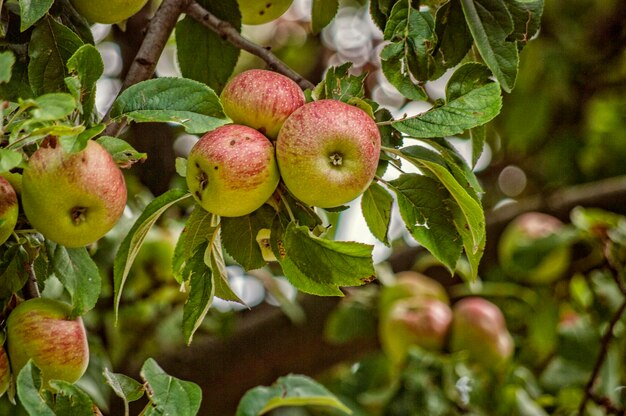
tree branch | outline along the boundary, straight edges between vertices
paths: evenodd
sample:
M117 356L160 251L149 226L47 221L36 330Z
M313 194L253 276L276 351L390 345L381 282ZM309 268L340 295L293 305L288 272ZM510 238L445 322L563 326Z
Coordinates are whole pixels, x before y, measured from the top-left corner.
M256 44L241 36L237 29L227 22L220 19L205 9L195 1L191 0L185 12L189 16L216 33L233 45L250 53L257 56L267 63L269 68L278 72L292 79L303 89L312 89L316 86L310 82L289 67L272 53L269 49Z
M26 263L24 266L25 270L28 274L28 278L25 285L22 290L24 297L28 299L40 297L40 293L34 269L31 263Z
M158 61L171 34L174 29L179 17L183 12L187 6L189 0L163 0L161 5L152 18L141 46L123 82L120 92L133 85L139 82L149 79L153 76ZM109 125L103 134L113 136L117 136L125 126L126 122L117 122ZM109 117L108 112L104 119L107 121Z
M578 416L584 416L587 402L594 397L593 387L597 379L603 364L607 357L609 344L613 338L614 329L622 317L623 314L626 309L626 300L624 300L613 316L605 333L602 338L600 351L593 368L592 373L585 387L583 400L581 402L578 411Z

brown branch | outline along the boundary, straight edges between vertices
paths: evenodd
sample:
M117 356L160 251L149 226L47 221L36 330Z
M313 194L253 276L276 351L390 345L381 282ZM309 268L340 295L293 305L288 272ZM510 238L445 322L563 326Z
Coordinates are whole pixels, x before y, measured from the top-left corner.
M195 1L191 0L186 10L186 14L219 35L230 43L236 47L246 51L260 58L267 63L268 67L292 79L303 89L313 89L315 86L289 67L272 53L268 48L259 45L241 36L238 30L229 23L220 19L205 9Z
M585 387L584 396L580 404L578 411L578 416L584 416L587 402L594 397L593 388L602 367L607 357L609 345L613 337L615 327L622 317L623 314L626 309L626 301L625 299L618 309L612 317L606 332L602 338L600 351L593 368L592 373Z
M25 285L22 290L25 299L28 299L40 297L40 293L37 280L34 269L32 264L28 263L25 263L24 268L28 275L28 278Z
M189 0L164 0L159 8L155 13L149 24L146 35L138 52L123 82L120 93L129 87L139 82L149 79L153 76L158 61L177 22L179 17L183 12L187 6ZM110 124L104 132L105 135L113 136L117 136L125 126L126 122L116 122ZM106 122L109 117L108 112L105 118Z

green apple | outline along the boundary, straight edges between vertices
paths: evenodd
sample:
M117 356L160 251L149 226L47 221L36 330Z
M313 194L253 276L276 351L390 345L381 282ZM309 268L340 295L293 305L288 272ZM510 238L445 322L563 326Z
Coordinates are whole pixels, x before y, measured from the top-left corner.
M111 24L120 22L125 20L137 13L146 4L148 0L70 0L75 10L89 21L95 23Z
M5 346L0 346L0 397L6 393L9 388L11 379L11 371L8 356L4 347Z
M220 97L225 112L235 123L252 127L272 139L276 138L285 120L297 109L305 104L305 96L299 86L292 80L283 75L272 71L257 69L252 69L241 73L233 77L227 84L223 90Z
M238 0L240 10L243 24L254 25L264 24L276 19L286 12L293 2L293 0Z
M22 205L29 222L48 239L68 247L81 247L96 241L109 231L116 223L124 211L127 196L127 192L123 175L108 152L97 142L91 140L83 151L72 153L66 152L55 138L44 140L41 146L31 157L23 173L22 194Z
M376 123L365 111L337 100L326 99L308 103L293 112L285 122L279 133L276 145L276 155L280 172L285 185L295 197L308 205L324 208L330 208L342 205L356 198L366 190L375 175L380 153L381 139Z
M7 320L7 341L9 358L13 372L16 376L30 359L41 370L44 387L52 378L72 383L76 382L86 371L89 360L89 351L85 329L81 317L73 318L71 305L51 299L43 298L33 298L19 304L10 314Z
M516 280L533 284L548 284L562 277L569 267L571 254L569 247L564 245L555 247L548 251L537 249L536 265L530 266L517 254L524 250L532 250L533 245L537 244L539 240L546 238L563 230L564 226L560 220L552 216L538 212L529 212L519 216L508 224L501 236L498 245L499 261L504 271Z
M379 329L382 348L390 359L395 363L400 364L404 361L411 346L416 346L433 351L439 351L444 347L452 319L452 312L448 304L433 298L407 298L394 303L389 312L381 321Z
M16 225L19 212L19 207L16 193L12 186L5 178L0 176L0 244L5 243L12 233Z
M198 203L207 211L220 216L233 217L246 215L261 207L270 197L276 189L280 178L275 158L273 145L264 135L249 127L234 124L220 127L204 135L193 147L188 158L186 179L190 191Z
M263 259L268 262L278 261L271 247L271 243L270 239L271 233L271 229L263 228L258 231L256 238L257 243L261 251Z
M450 339L450 348L451 352L466 351L469 359L482 365L486 368L497 368L508 362L513 355L514 347L513 339L508 331L503 314L496 305L480 297L469 297L461 300L453 305L453 316Z

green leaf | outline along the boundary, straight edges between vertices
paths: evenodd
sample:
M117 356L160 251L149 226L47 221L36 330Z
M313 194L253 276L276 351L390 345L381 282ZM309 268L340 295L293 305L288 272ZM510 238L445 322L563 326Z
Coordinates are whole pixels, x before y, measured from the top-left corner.
M122 139L115 137L107 136L103 136L95 140L100 144L110 153L116 164L122 168L129 168L133 163L142 162L147 159L147 154L139 152L132 147L129 143Z
M222 241L225 251L246 270L258 269L266 265L266 261L263 258L261 250L256 238L260 230L264 228L270 229L275 213L274 209L267 205L265 205L248 215L239 217L224 217L221 219L222 229Z
M123 374L115 373L111 372L108 368L105 368L103 374L107 383L112 389L114 393L124 401L125 414L129 414L129 403L140 399L144 394L144 386L135 380Z
M277 408L291 406L322 406L331 408L347 414L352 414L352 411L323 386L312 379L308 377L299 375L289 375L279 378L271 387L256 387L248 391L243 397L240 402L236 412L236 416L258 416L263 415Z
M133 262L150 229L161 215L171 206L191 196L186 190L180 189L172 189L151 201L136 221L122 242L116 254L114 262L114 306L117 320L119 309L119 303L123 287Z
M189 295L183 307L183 332L187 345L191 345L193 335L202 323L212 303L215 293L215 287L213 283L213 277L210 268L204 263L204 254L209 243L207 242L199 246L193 256L187 260L185 267L185 274L190 281L190 288Z
M312 32L315 35L320 33L322 29L330 23L336 14L338 9L339 4L339 0L312 0L312 12L311 16Z
M202 397L202 392L199 386L194 383L180 380L165 373L152 358L145 361L140 373L142 378L148 383L148 387L147 391L150 399L157 411L164 415L189 416L196 416L199 410Z
M20 165L23 159L22 153L16 150L0 149L0 172L6 172Z
M13 245L4 251L0 265L0 297L5 299L10 297L24 286L29 276L23 265L29 261L29 257L23 245Z
M486 131L486 126L478 126L469 130L472 147L472 167L475 167L477 162L482 154L486 141L487 135Z
M398 178L389 182L389 186L396 194L400 213L405 224L412 236L452 272L455 268L462 251L462 241L456 228L449 207L450 195L443 185L430 177L410 173L412 174L403 174Z
M286 254L280 261L286 276L291 283L303 292L320 295L341 295L340 286L359 286L373 279L375 274L372 262L372 246L354 242L333 241L313 236L307 226L298 226L294 223L290 223L285 230L283 243Z
M46 17L39 22L32 33L28 52L30 60L28 67L28 79L35 95L41 95L45 93L56 92L65 90L64 80L67 75L66 63L79 47L84 44L74 32L51 17Z
M48 94L42 95L33 100L36 106L30 111L34 119L41 121L53 121L62 119L71 114L76 108L76 102L72 96L72 95L65 93L52 93Z
M434 157L434 152L420 146L410 146L401 150L411 163L419 168L428 170L442 183L456 203L450 205L456 229L462 238L464 247L472 270L472 279L477 276L477 268L485 246L486 235L484 211L473 190L469 186L463 187L455 177L441 161Z
M393 65L394 69L400 69L407 79L409 71L418 81L425 81L436 78L443 73L437 66L432 53L436 44L435 23L430 12L421 11L413 7L411 0L401 0L394 5L384 31L384 39L399 44L393 56L402 63ZM386 76L390 68L387 68ZM397 78L393 75L392 80Z
M508 36L514 31L514 24L510 13L502 0L460 0L465 15L466 21L481 56L505 91L510 92L514 87L519 65L519 56L517 47L515 42L508 41Z
M380 54L382 71L389 82L406 98L413 101L423 101L427 99L427 95L423 87L414 83L411 78L406 60L407 58L405 54L406 50L404 43L392 43L384 47Z
M349 62L337 67L331 67L326 71L325 79L316 86L314 93L316 99L334 99L346 102L353 98L364 98L365 94L365 90L363 84L366 76L365 72L361 75L357 76L349 74L349 70L353 63Z
M213 219L214 215L204 210L196 203L194 208L186 222L183 230L178 239L175 249L173 263L173 271L180 283L185 280L182 276L183 267L186 261L192 257L199 245L213 238L216 226Z
M72 313L77 316L81 316L94 307L99 297L101 289L101 278L97 266L85 248L67 248L50 241L46 240L46 249L55 274L69 293L72 299L73 311Z
M401 132L416 138L443 137L459 134L468 129L482 125L490 121L499 114L502 103L499 85L495 83L491 83L475 89L462 96L450 101L443 105L429 110L416 116L392 122L392 126Z
M0 53L0 83L7 83L11 80L12 69L15 62L15 58L14 54L10 51L4 51Z
M77 386L62 380L50 380L50 386L55 389L54 408L55 414L60 415L85 416L94 416L94 403L88 394Z
M245 304L234 292L230 287L226 265L222 249L221 234L221 228L217 228L216 231L210 240L210 243L205 252L204 258L205 264L209 266L213 273L213 283L215 286L215 296L216 296L222 299L240 303L240 304L245 305Z
M361 209L368 227L374 236L380 241L389 247L388 235L388 231L391 217L393 198L382 186L374 182L368 188L362 195L361 204Z
M539 29L544 6L544 0L504 0L507 7L513 19L514 27L513 32L509 35L508 40L517 42L518 50L522 49L530 39L536 35Z
M470 62L462 65L456 69L450 78L446 86L446 100L449 102L460 98L468 94L472 91L488 84L492 83L491 76L492 74L486 66L482 64L474 62Z
M140 82L130 87L121 93L114 102L111 109L111 118L115 119L124 117L136 122L168 122L182 125L189 134L201 134L214 129L229 122L224 113L218 97L212 89L205 85L193 80L181 78L159 78Z
M216 33L208 29L188 16L187 16L176 25L177 56L181 71L183 76L206 84L219 94L222 90L236 66L240 53L240 49L236 47ZM239 30L241 25L241 18L238 5L236 0L203 0L198 2L210 12L222 20L226 21Z
M42 385L42 381L39 369L33 363L31 359L21 370L17 376L16 384L17 392L21 404L29 415L34 416L56 416L52 409L48 405L45 400L40 394L40 390Z
M466 22L460 2L453 0L446 3L437 10L436 14L435 31L438 41L436 49L436 58L439 64L446 68L451 68L459 64L469 51L473 43L473 39Z
M104 65L99 51L92 45L86 44L79 48L70 58L67 64L67 68L70 73L75 73L80 82L80 88L79 99L82 104L82 111L84 120L90 125L95 106L96 88L96 83L103 73L104 69Z
M23 32L29 28L45 15L54 3L54 0L19 0L20 12L20 31Z

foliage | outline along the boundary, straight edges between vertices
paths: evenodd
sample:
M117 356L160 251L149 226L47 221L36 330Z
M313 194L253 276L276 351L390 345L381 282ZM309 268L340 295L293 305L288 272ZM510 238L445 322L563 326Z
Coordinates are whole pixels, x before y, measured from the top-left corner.
M377 82L349 62L332 66L312 84L293 71L267 49L251 42L242 35L241 14L236 1L197 0L175 9L172 1L155 2L153 24L148 25L145 45L157 54L137 56L119 93L102 113L98 113L96 87L106 76L107 66L100 53L90 25L66 0L0 0L0 175L19 177L33 152L51 135L69 152L80 152L91 139L102 144L129 179L128 215L104 239L85 248L69 249L44 238L22 214L12 237L1 247L0 292L6 316L20 299L38 294L68 300L77 316L98 312L91 325L110 338L127 341L92 362L92 385L104 377L114 393L123 400L126 411L145 394L148 402L141 414L197 414L202 394L196 385L168 376L151 358L144 362L140 382L111 371L135 345L145 349L143 354L154 354L162 345L144 346L141 331L128 331L135 326L155 330L155 321L164 320L172 341L192 342L195 333L205 326L228 327L214 314L213 305L223 300L248 306L232 281L233 266L283 277L300 292L321 296L343 296L347 287L370 283L379 275L371 244L333 240L342 207L324 210L301 203L281 183L275 196L255 212L236 218L220 218L190 203L190 194L179 177L164 194L143 196L133 183L134 167L154 155L135 148L123 133L143 123L158 123L179 133L200 135L231 122L223 110L219 95L227 80L238 71L244 49L300 84L309 100L336 99L361 108L376 120L383 142L377 175L359 201L364 220L376 240L393 248L393 224L399 222L439 265L485 292L509 284L507 292L529 293L523 285L480 276L479 269L486 246L485 190L491 193L494 183L478 181L474 168L492 138L490 125L500 113L523 111L509 93L519 84L524 94L533 95L539 82L518 76L519 69L535 62L519 54L539 31L544 0L459 0L441 1L371 0L367 6L382 39L379 57L382 74L407 104L422 101L428 108L416 114L395 115L372 98L371 84ZM386 357L369 358L356 373L328 381L332 392L299 375L279 379L274 386L250 391L243 399L240 414L261 414L283 406L328 406L358 414L385 408L382 414L409 414L416 403L430 414L494 414L515 406L522 415L565 410L569 399L594 399L580 384L596 378L572 349L603 357L596 347L603 333L611 335L623 301L618 296L595 312L597 294L616 292L615 272L621 273L622 220L578 210L571 214L576 236L552 240L524 255L531 257L552 244L583 244L596 254L599 246L612 248L610 254L579 273L558 301L529 303L527 299L496 299L510 321L533 311L543 320L512 328L518 350L514 362L496 374L470 364L465 355L412 350L406 365L385 375ZM111 390L97 389L100 398L82 384L54 383L53 393L41 389L37 368L28 365L15 379L16 390L9 394L30 414L90 413L92 408L105 408ZM608 141L603 122L620 127L620 98L597 96L592 100L595 117L588 120L589 138L580 157L582 170L593 176L604 168L596 163L597 143ZM164 229L168 263L158 281L138 278L144 265L158 262L141 251ZM313 0L310 11L311 34L319 33L349 6L335 0ZM519 116L496 121L513 137L506 150L523 156L533 151ZM335 341L364 333L348 326L355 321L371 329L377 312L352 320L349 309L333 321ZM152 76L167 40L175 47L182 77ZM610 331L598 333L582 325L564 328L556 318L565 304L596 329L609 325ZM609 380L598 394L615 402L619 372L601 375ZM562 99L542 90L536 111L552 111ZM467 138L473 151L467 161L449 137ZM432 92L431 84L444 81L446 89L441 97ZM279 296L289 316L298 316L297 308ZM612 345L605 357L615 360L620 351ZM185 175L185 159L177 160L178 174ZM594 235L598 223L606 225L606 235ZM268 240L263 247L258 236L269 229ZM113 312L101 308L104 301L112 300ZM541 336L552 333L560 334L544 343ZM356 393L355 384L368 393L361 397ZM471 380L471 395L461 382ZM546 132L538 122L532 132ZM541 356L540 365L526 355ZM114 330L115 324L123 328L124 336Z

